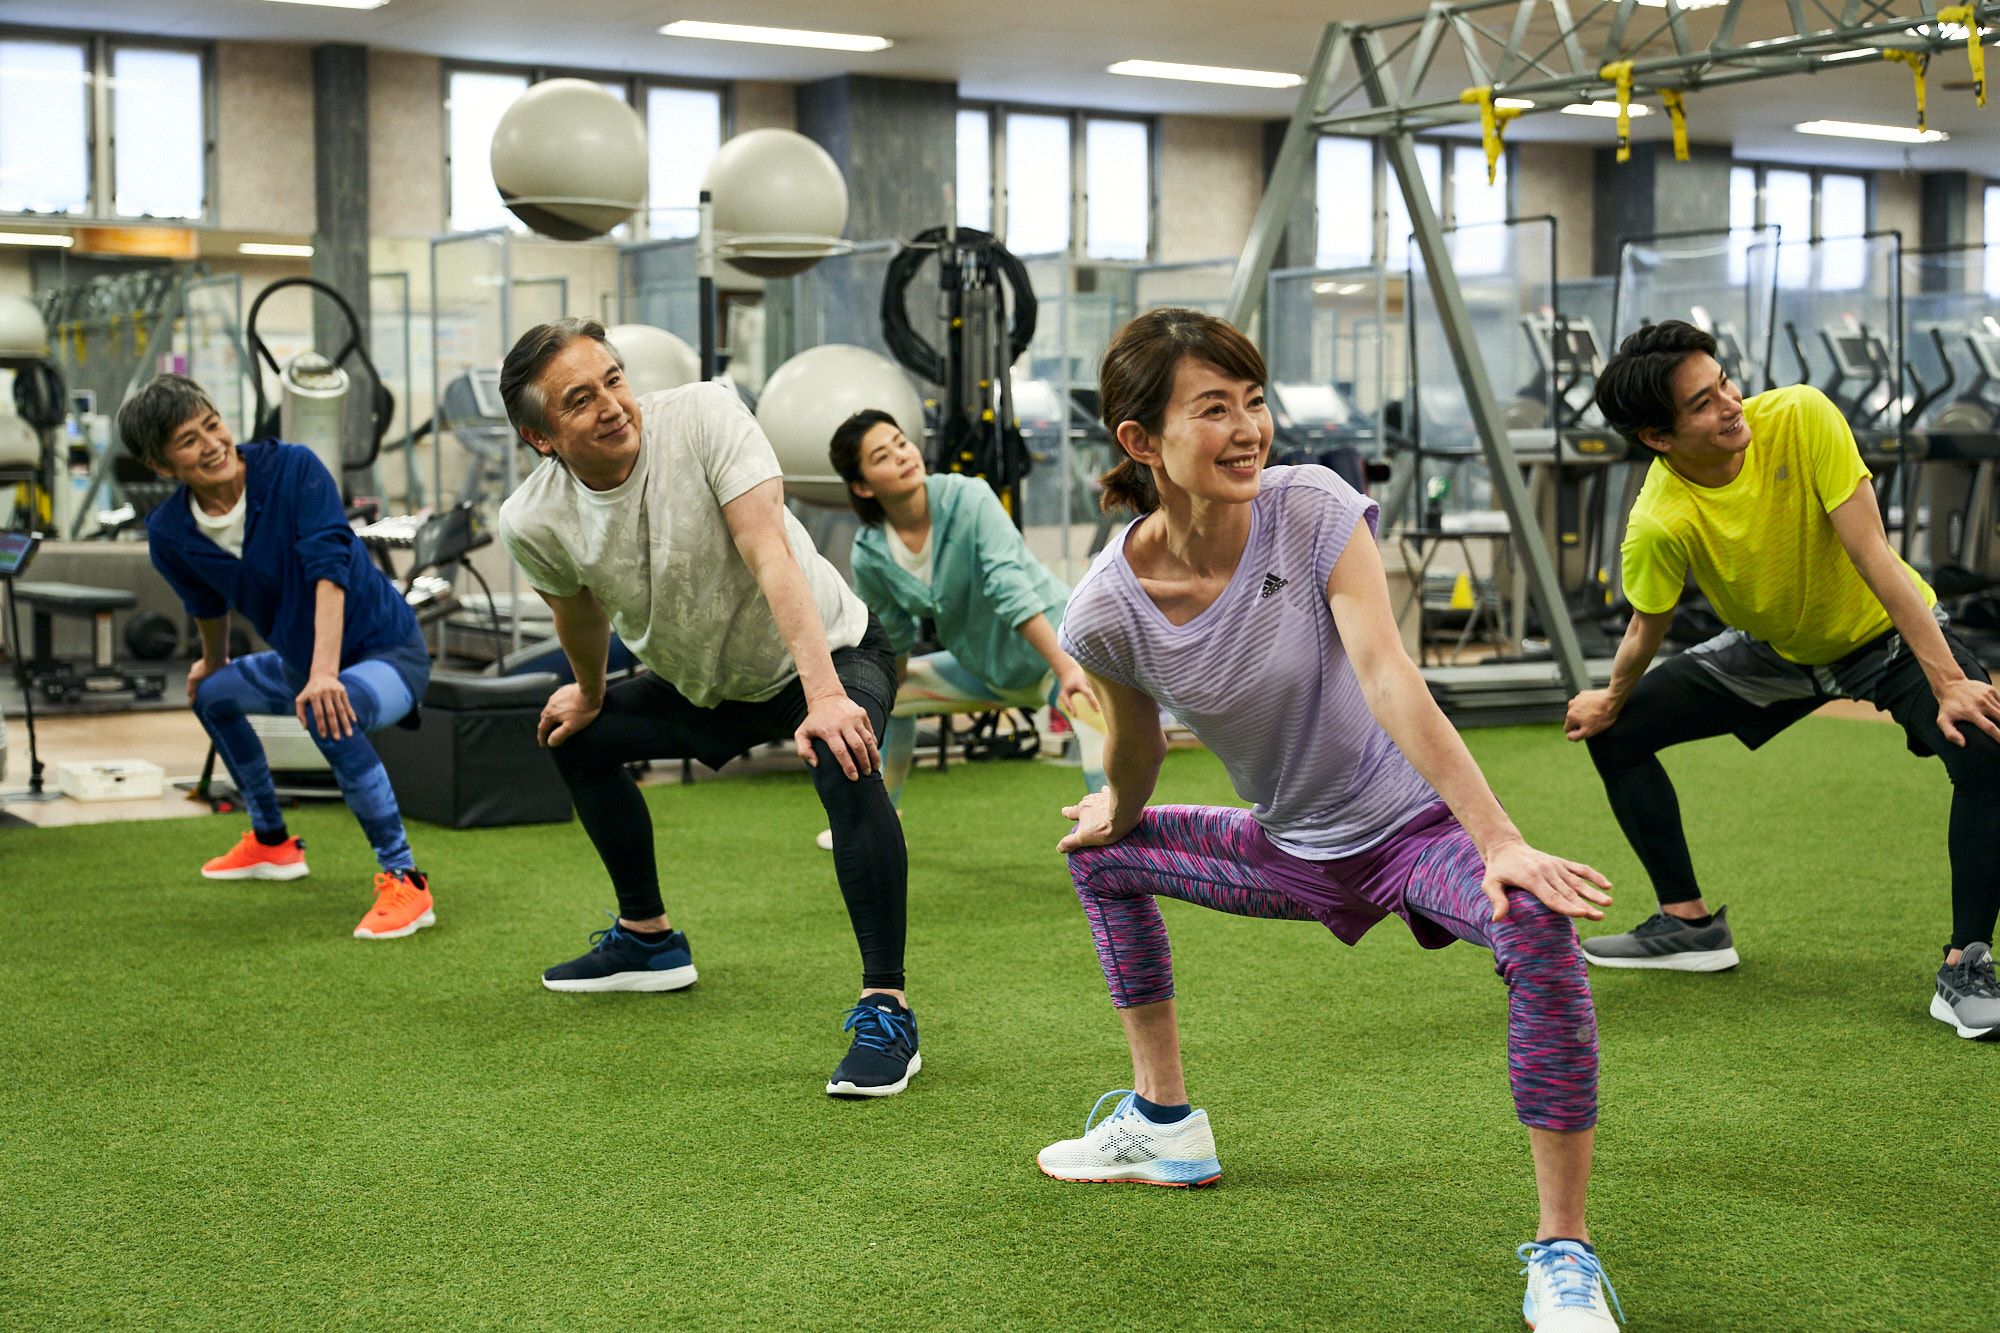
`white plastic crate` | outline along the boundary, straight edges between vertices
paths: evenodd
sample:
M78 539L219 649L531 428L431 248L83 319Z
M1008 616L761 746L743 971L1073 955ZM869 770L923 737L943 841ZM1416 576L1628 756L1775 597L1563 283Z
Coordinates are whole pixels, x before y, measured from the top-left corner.
M107 801L156 798L162 795L164 786L163 769L142 759L59 762L53 766L56 787L67 796L80 801Z

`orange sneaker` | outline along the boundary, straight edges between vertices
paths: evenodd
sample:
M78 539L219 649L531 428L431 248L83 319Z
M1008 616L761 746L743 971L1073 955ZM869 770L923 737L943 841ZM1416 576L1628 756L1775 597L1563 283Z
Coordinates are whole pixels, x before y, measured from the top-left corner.
M267 846L260 843L253 832L246 832L236 846L225 855L210 860L201 867L203 877L213 880L245 880L249 879L292 880L308 874L303 841L295 836L276 846Z
M380 872L375 877L376 902L353 931L354 937L362 939L390 939L404 937L435 923L434 906L427 879L421 872L411 870L398 872Z

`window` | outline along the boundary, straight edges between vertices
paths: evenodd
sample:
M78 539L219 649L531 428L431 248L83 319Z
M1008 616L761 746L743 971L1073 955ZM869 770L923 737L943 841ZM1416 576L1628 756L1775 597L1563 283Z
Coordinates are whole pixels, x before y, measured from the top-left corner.
M491 174L490 155L493 134L504 111L528 89L530 79L524 74L455 69L448 74L447 113L448 129L449 231L471 231L518 225L501 200Z
M78 43L31 41L0 41L0 211L87 215L90 211L89 69L87 47Z
M1810 282L1811 255L1809 247L1795 243L1811 240L1813 236L1813 182L1811 174L1805 171L1772 169L1765 173L1763 193L1764 223L1780 227L1779 241L1778 284L1786 288L1803 288Z
M1085 253L1087 257L1116 260L1144 260L1150 251L1150 217L1151 171L1148 127L1140 121L1093 118L1085 120Z
M1324 135L1318 141L1316 149L1317 196L1315 266L1322 269L1365 267L1374 261L1373 146L1369 140Z
M1016 255L1039 255L1068 252L1071 242L1071 122L1069 116L1012 112L1005 117L1006 245Z
M701 184L722 142L723 113L721 93L711 90L654 86L647 89L646 114L649 161L648 233L655 238L692 237L699 233L699 196Z
M2000 250L2000 185L1989 184L1984 191L1984 208L1983 237L1987 252L1987 260L1984 266L1984 292L2000 298L2000 263L1993 260L1996 250Z
M211 146L208 60L202 49L98 38L0 40L0 212L96 217L205 219L209 207Z
M1316 156L1316 266L1323 268L1358 267L1374 264L1379 250L1384 269L1407 270L1411 261L1409 212L1392 165L1366 140L1328 136L1319 140ZM1440 143L1419 141L1413 147L1420 177L1443 226L1450 227L1501 221L1511 215L1505 156L1500 160L1494 186L1488 187L1483 149L1456 147L1448 160ZM1460 269L1466 272L1495 272L1504 262L1505 239L1496 230L1490 239L1462 237L1458 250ZM1377 219L1382 223L1378 248Z
M206 209L206 126L203 60L198 52L122 46L114 48L111 55L115 211L121 217L202 218Z
M984 110L962 109L957 114L956 175L955 207L957 225L989 232L993 229L992 156L992 116Z
M957 114L956 221L995 233L1017 256L1080 254L1102 260L1143 260L1152 253L1153 127L1143 118L970 105Z
M1859 238L1870 229L1871 191L1865 175L1817 169L1740 165L1732 168L1730 190L1730 227L1741 234L1732 240L1729 273L1731 283L1746 281L1747 231L1760 226L1779 226L1778 286L1794 290L1816 285L1825 289L1852 290L1867 282L1868 247L1859 243L1810 247L1801 242Z
M1480 147L1457 146L1452 153L1452 226L1471 229L1457 238L1456 251L1458 271L1468 275L1488 275L1501 272L1510 261L1510 237L1504 229L1489 224L1503 222L1509 216L1507 160L1504 152L1495 164L1493 181L1489 184L1484 150Z

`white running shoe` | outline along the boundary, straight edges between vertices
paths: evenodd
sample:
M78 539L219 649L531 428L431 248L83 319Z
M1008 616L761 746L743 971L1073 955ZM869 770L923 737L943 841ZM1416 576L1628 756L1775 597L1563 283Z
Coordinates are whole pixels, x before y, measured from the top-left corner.
M1532 1242L1519 1245L1516 1255L1526 1263L1521 1272L1528 1278L1523 1304L1523 1321L1538 1333L1614 1333L1622 1319L1622 1306L1615 1320L1611 1309L1618 1300L1592 1248L1573 1240L1556 1240L1548 1243Z
M1197 1109L1179 1122L1161 1126L1146 1119L1137 1108L1132 1090L1115 1090L1100 1097L1087 1117L1084 1136L1044 1147L1036 1158L1042 1172L1059 1180L1096 1183L1129 1182L1178 1187L1210 1185L1220 1178L1221 1171L1206 1111ZM1110 1115L1092 1126L1097 1111L1111 1098L1121 1098Z

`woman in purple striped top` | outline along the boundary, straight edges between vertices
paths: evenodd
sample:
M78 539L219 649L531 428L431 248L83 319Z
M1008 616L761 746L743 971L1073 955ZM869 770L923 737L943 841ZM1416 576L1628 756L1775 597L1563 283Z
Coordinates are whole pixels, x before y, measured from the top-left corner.
M1519 1247L1529 1281L1523 1314L1544 1333L1614 1327L1583 1216L1596 1116L1597 1024L1571 917L1601 918L1609 883L1591 867L1532 849L1509 819L1402 647L1374 534L1378 507L1323 467L1264 468L1272 437L1261 355L1235 328L1192 310L1157 310L1132 321L1114 338L1099 375L1104 420L1126 457L1105 479L1105 508L1132 507L1142 515L1109 543L1070 599L1061 644L1088 672L1108 719L1107 787L1063 811L1077 826L1062 842L1133 1057L1134 1084L1107 1118L1038 1155L1040 1168L1061 1180L1209 1184L1221 1175L1206 1112L1191 1108L1182 1077L1168 940L1154 899L1165 896L1248 916L1320 921L1350 945L1385 915L1398 915L1426 948L1463 939L1490 949L1508 989L1508 1065L1518 1118L1528 1126L1541 1206L1536 1240ZM1159 708L1173 711L1221 760L1250 809L1148 805L1165 751Z

